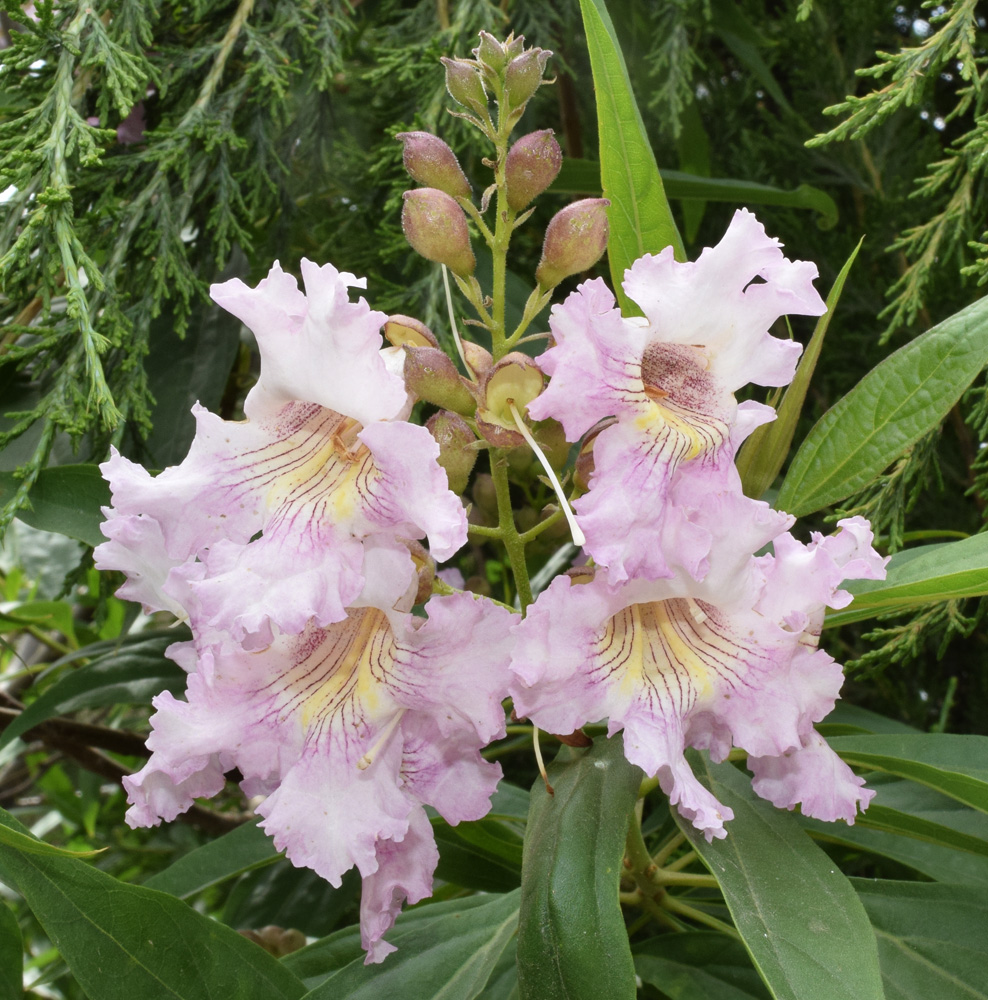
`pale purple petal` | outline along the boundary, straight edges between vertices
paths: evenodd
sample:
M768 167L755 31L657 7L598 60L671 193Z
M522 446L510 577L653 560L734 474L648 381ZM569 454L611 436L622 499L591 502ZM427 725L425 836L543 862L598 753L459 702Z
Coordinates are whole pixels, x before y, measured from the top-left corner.
M404 751L402 775L406 790L417 799L434 807L450 825L482 818L490 811L490 800L502 775L501 764L484 761L480 754L476 737L471 733L444 734L432 719L417 713L408 713L403 717L402 732Z
M756 793L779 808L792 809L799 803L803 815L830 822L840 819L853 825L858 807L864 811L875 794L873 790L863 788L864 780L853 773L818 733L812 731L803 745L780 756L748 758L748 765L754 776L752 784Z
M377 872L363 879L360 912L361 943L366 951L365 965L379 963L396 948L383 940L383 936L393 925L403 902L416 903L432 894L433 876L439 857L430 823L423 809L415 807L410 814L408 829L402 841L382 840L377 847Z
M508 610L484 598L468 593L445 596L433 596L425 606L427 621L405 615L404 627L396 631L396 647L390 680L396 701L401 705L433 719L444 738L456 731L472 731L478 748L505 734L505 716L502 704L510 678L509 662L512 644L510 629L516 619Z
M170 612L180 619L186 616L187 603L169 595L164 589L172 569L181 564L167 556L164 539L159 522L139 515L121 515L110 508L103 508L106 519L101 525L101 531L108 540L94 549L94 563L97 569L119 571L126 574L127 580L117 590L117 596L141 603L146 613L165 610Z
M310 868L338 888L343 873L355 865L364 876L373 874L378 868L377 848L380 841L400 839L405 836L413 804L400 788L398 776L402 752L400 741L391 741L378 752L372 767L361 770L343 755L331 753L312 740L299 761L285 775L276 791L257 807L257 812L265 818L261 826L295 866Z
M428 537L431 554L440 561L450 558L467 540L466 515L459 498L449 490L446 474L438 464L439 446L429 431L424 427L403 422L375 424L364 428L358 436L372 454L380 476L366 484L363 498L366 519L381 527L387 527L409 538Z
M264 417L292 400L315 403L365 423L395 417L405 405L407 395L402 380L388 371L380 352L382 345L380 330L387 316L371 310L364 299L350 302L348 287L364 287L365 282L328 264L320 267L305 259L301 266L307 294L301 293L293 276L285 274L277 263L253 290L237 278L211 287L212 298L247 325L256 336L261 356L261 377L244 404L248 418Z
M576 441L600 419L612 415L629 414L633 417L642 402L647 405L640 370L645 338L641 326L623 319L611 292L601 278L582 283L563 303L553 306L550 316L550 326L556 345L540 355L539 366L553 377L544 393L528 405L528 412L536 421L552 417L562 423L569 441Z
M871 548L873 537L870 527L862 517L840 520L838 532L827 537L815 532L809 545L804 545L785 532L774 540L774 556L763 557L761 564L766 577L766 586L756 605L759 612L794 632L808 631L818 635L823 621L825 607L841 608L850 604L851 594L838 588L844 580L857 578L884 579L887 561Z
M770 325L783 314L822 315L826 306L811 283L818 273L814 264L785 259L778 240L766 236L764 228L751 213L743 209L736 212L719 245L704 250L696 262L676 262L670 247L657 256L644 255L625 273L624 290L642 309L649 322L650 340L663 343L702 346L710 359L710 370L731 392L750 382L762 385L785 385L791 380L802 347L794 342L769 336Z

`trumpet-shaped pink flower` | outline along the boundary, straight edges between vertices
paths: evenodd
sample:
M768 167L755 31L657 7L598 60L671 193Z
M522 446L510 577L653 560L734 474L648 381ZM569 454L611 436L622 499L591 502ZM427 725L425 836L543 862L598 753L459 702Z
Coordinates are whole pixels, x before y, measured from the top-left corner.
M483 817L501 773L501 766L483 761L478 750L504 733L503 692L507 684L510 613L489 601L463 594L429 600L426 621L391 609L390 601L350 609L346 619L323 628L311 622L298 635L280 635L262 652L249 652L231 642L171 650L175 657L192 668L185 702L165 693L156 697L148 765L124 782L132 805L126 817L133 826L154 825L187 809L196 797L215 795L224 785L224 772L239 767L246 794L266 796L257 809L264 828L295 865L309 867L338 887L343 872L356 865L365 880L360 919L368 963L382 960L394 948L382 940L405 899L415 902L430 894L438 853L423 806L432 806L451 824ZM394 590L392 581L377 581L383 593Z
M427 429L405 422L409 402L401 378L389 372L380 351L383 314L371 311L364 300L350 302L347 287L361 284L353 276L302 261L307 295L277 266L252 290L237 279L213 287L212 296L254 331L261 351L261 376L245 401L246 421L231 423L196 405L197 434L185 461L155 477L117 454L101 467L111 484L113 503L104 532L109 540L95 551L99 568L123 570L130 578L127 593L151 608L186 609L203 635L219 629L256 647L273 639L272 624L284 632L299 633L311 618L322 626L346 618L346 608L364 588L363 549L366 538L401 549L395 537L428 538L434 557L445 560L466 541L466 516L437 462L438 447Z
M872 532L860 517L842 521L838 534L803 545L784 533L777 538L775 554L751 559L737 569L743 579L732 584L724 571L698 582L685 573L654 581L634 579L615 587L606 570L582 585L559 577L540 597L516 628L512 666L517 678L512 688L516 711L550 732L565 733L606 716L610 734L623 729L626 757L658 780L672 802L709 839L726 836L723 823L733 817L697 780L683 756L686 745L709 750L715 761L724 759L733 744L749 752L755 792L788 809L801 802L804 813L825 820L853 820L859 802L864 809L872 795L817 735L812 727L832 710L843 680L841 667L816 646L825 606L843 607L851 598L839 588L843 579L884 577L884 562L871 548Z
M593 446L594 468L589 493L574 504L590 555L607 567L614 586L638 575L655 580L682 569L699 576L712 542L696 506L676 500L677 484L691 480L681 488L697 498L736 489L733 458L745 435L773 416L771 409L749 401L738 406L733 393L748 382L777 387L791 380L801 348L796 342L771 337L768 327L784 313L821 315L826 307L811 283L818 273L813 263L787 260L752 214L739 209L720 243L689 264L674 261L671 246L657 256L644 255L625 274L624 289L646 314L644 318L623 318L602 279L586 282L551 312L550 325L556 344L541 356L540 364L552 377L546 392L527 406L533 419L557 418L563 425L569 440L575 441L605 417L617 418L596 435Z

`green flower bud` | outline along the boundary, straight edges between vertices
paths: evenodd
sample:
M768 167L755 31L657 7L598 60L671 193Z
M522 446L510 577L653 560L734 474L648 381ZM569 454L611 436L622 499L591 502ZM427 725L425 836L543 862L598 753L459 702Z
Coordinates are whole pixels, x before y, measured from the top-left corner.
M467 387L468 383L459 374L449 357L440 349L429 346L418 347L406 345L403 375L407 389L421 399L439 406L471 416L477 407L473 396Z
M505 161L505 175L507 186L507 198L510 208L516 212L522 210L536 197L548 188L560 171L562 160L562 153L551 128L531 133L519 139L511 146Z
M461 495L466 488L469 478L477 459L476 436L464 419L458 414L443 410L431 416L425 425L438 443L440 451L438 461L440 466L446 471L450 490Z
M451 196L435 188L421 188L405 192L402 213L402 226L407 240L416 251L427 259L444 264L459 277L467 278L475 271L476 261L471 246L465 213Z
M520 111L534 94L542 82L542 76L546 63L553 52L532 47L510 61L505 71L504 80L505 101L509 112Z
M610 202L606 199L584 199L566 206L550 220L545 236L542 257L536 272L536 278L541 288L548 291L567 277L585 271L598 261L606 249L608 236L608 223L606 209Z
M502 44L493 36L485 31L480 30L480 44L476 49L472 50L475 57L482 67L486 66L497 75L507 66L508 57Z
M403 164L412 179L423 185L440 190L453 197L468 197L472 189L453 151L441 138L426 132L406 132L395 136L403 142Z
M458 103L483 116L487 114L487 95L479 71L470 62L442 57L441 61L446 68L446 86L451 97Z

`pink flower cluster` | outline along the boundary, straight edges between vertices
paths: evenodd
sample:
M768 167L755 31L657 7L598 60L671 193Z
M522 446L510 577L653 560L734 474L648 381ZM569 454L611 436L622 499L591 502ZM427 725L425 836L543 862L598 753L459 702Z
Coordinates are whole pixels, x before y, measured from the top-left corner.
M244 403L246 421L228 422L197 406L197 434L185 461L155 477L116 453L103 467L113 496L96 565L128 574L121 595L189 621L194 641L170 647L169 654L190 672L185 702L164 693L155 699L147 767L126 781L132 825L154 825L223 788L225 772L238 768L268 831L294 864L311 867L335 885L354 864L364 877L360 926L369 961L380 961L393 947L382 940L405 898L413 902L430 895L438 854L424 806L432 806L451 824L484 816L502 769L481 759L479 749L504 733L510 613L491 602L466 594L433 597L426 605L427 621L410 613L418 588L414 539L427 538L433 557L445 560L467 540L462 502L448 490L432 435L406 420L412 405L400 376L389 370L379 331L386 317L348 296L354 276L302 261L306 294L276 265L254 290L235 279L211 288L212 297L254 331L261 354L261 376Z
M624 289L645 313L641 318L623 317L601 279L589 280L551 313L554 344L539 360L551 377L549 388L527 408L534 419L559 419L571 441L590 436L594 468L587 493L574 504L594 569L554 580L515 630L512 695L516 711L551 732L564 733L606 717L610 735L623 729L626 757L660 782L671 801L708 839L725 836L724 822L733 816L697 780L683 756L686 746L708 749L715 760L723 760L734 745L748 752L755 791L775 804L826 820L852 820L872 795L812 728L832 710L843 679L841 668L818 645L825 606L843 607L852 599L840 586L845 579L884 577L884 562L871 547L871 529L860 517L841 521L838 534L803 545L788 534L794 518L744 495L734 461L739 446L755 427L775 417L771 408L754 402L736 403L734 392L747 383L778 387L791 381L801 347L770 335L769 326L783 314L821 315L826 309L812 283L818 272L812 263L789 261L751 213L737 211L722 241L691 263L676 263L671 249L641 258L625 273ZM773 553L755 555L771 542Z
M574 504L593 567L555 580L519 622L503 607L467 593L431 597L423 617L413 616L425 538L433 560L447 560L467 540L463 503L449 491L432 435L407 420L413 402L378 334L386 317L350 297L354 276L302 261L305 292L278 265L252 290L237 279L211 288L214 299L254 331L261 355L261 376L244 403L245 421L228 421L196 406L197 436L185 461L154 476L116 453L102 468L113 490L96 565L128 576L119 594L188 621L194 638L168 651L190 674L185 698L156 697L148 765L126 781L133 825L153 825L218 792L234 768L278 848L335 884L355 864L363 877L361 929L369 963L394 950L383 939L403 902L429 896L438 857L426 805L452 824L483 817L502 771L479 751L504 733L504 697L541 728L561 734L606 718L610 734L623 729L627 758L658 779L672 801L708 838L724 836L731 813L696 780L683 755L689 745L722 760L733 745L747 750L756 792L779 806L850 823L872 795L812 729L835 705L842 669L817 646L825 608L848 603L843 580L884 574L868 525L857 517L804 546L787 532L794 519L744 495L733 459L744 437L775 414L761 403L737 403L733 393L746 384L782 386L792 378L800 347L769 335L769 326L783 313L822 314L813 264L789 261L751 214L740 211L719 245L688 264L674 262L671 249L635 262L624 285L645 316L624 318L602 280L586 282L551 312L554 345L538 361L552 382L527 408L531 418L560 420L570 441L592 440L594 467L587 493Z

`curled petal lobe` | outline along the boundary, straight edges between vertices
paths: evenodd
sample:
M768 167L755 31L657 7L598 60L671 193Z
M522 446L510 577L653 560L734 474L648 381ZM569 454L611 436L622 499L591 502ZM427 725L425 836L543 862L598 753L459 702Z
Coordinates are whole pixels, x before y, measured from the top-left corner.
M328 264L320 266L303 259L301 267L306 293L299 291L295 278L284 273L276 262L268 276L252 290L237 278L211 287L211 295L215 301L242 321L256 336L261 355L261 376L245 402L245 412L250 419L266 416L290 401L298 400L331 409L364 423L395 417L405 404L406 394L400 378L389 373L380 352L383 343L379 332L387 316L371 310L363 299L351 303L348 288L365 286L365 282Z
M431 895L433 890L433 873L439 861L439 856L430 824L424 810L420 807L412 810L407 831L400 842L388 840L381 841L377 848L377 870L363 880L360 911L361 945L366 950L365 964L379 963L389 954L396 950L395 946L383 940L383 936L393 925L403 902L416 903Z
M653 343L700 345L709 359L710 370L731 392L750 382L762 385L784 385L791 381L801 349L797 343L772 337L767 330L778 317L787 314L822 315L826 306L811 283L818 273L813 263L788 261L782 254L779 241L767 236L763 227L748 210L738 209L719 245L704 250L696 262L676 262L669 247L657 256L644 255L625 273L624 290L644 311Z
M802 745L781 755L761 758L748 757L748 765L754 775L753 788L757 794L779 808L792 809L799 803L803 815L830 822L840 819L853 825L858 808L864 811L875 794L873 790L863 788L864 780L854 774L818 733L812 731Z

